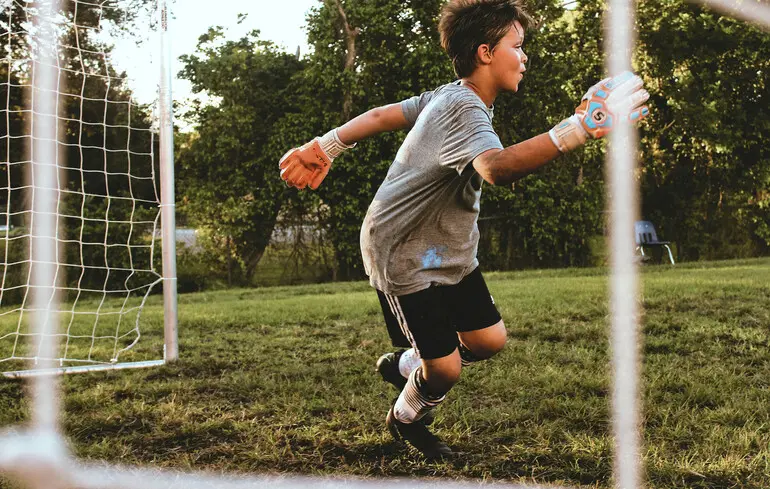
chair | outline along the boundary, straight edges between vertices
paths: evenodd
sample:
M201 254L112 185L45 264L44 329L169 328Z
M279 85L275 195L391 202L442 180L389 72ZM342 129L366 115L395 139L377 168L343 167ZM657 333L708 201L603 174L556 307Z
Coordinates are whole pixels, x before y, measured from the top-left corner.
M665 248L668 252L669 258L672 266L675 262L669 245L670 241L659 241L653 224L648 221L637 221L635 224L635 228L636 250L640 252L642 257L646 257L644 250L645 247L650 247Z

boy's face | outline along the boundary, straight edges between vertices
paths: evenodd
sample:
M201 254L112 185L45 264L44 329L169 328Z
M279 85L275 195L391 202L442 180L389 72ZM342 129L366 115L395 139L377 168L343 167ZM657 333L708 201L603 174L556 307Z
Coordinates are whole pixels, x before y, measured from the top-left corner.
M526 70L525 64L528 59L522 48L524 37L524 29L518 21L515 21L513 25L508 32L495 47L492 52L492 60L490 64L494 78L499 88L503 90L516 92Z

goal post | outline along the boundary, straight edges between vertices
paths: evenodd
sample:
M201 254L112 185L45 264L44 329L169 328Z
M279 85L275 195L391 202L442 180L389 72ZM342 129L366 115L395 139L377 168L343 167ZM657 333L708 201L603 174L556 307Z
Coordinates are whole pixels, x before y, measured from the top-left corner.
M163 249L163 264L164 280L163 284L164 302L164 353L166 361L173 361L178 358L177 297L175 207L173 122L171 82L172 78L170 39L168 33L168 12L166 0L159 0L158 5L160 46L161 46L159 103L160 109L161 186Z
M46 2L0 0L0 172L0 281L0 370L6 378L161 365L178 358L173 138L170 53L166 0L152 1L155 11L142 11L155 28L155 39L135 39L155 68L151 71L159 92L152 103L137 101L125 75L113 65L111 36L129 16L125 0L59 0L57 8L44 23ZM146 304L163 298L163 315L144 313ZM32 329L46 313L47 329ZM43 290L50 290L48 301L39 300ZM47 39L43 33L44 25L52 25Z

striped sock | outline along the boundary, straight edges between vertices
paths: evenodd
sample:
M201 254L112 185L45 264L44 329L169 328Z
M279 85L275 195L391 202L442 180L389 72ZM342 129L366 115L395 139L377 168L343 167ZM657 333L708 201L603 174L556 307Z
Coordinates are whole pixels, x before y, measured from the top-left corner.
M411 373L418 367L421 365L421 360L419 355L414 348L410 348L402 353L399 359L399 371L404 378L408 378Z
M418 421L439 404L444 401L446 395L435 396L429 393L427 387L426 383L422 375L422 367L419 367L410 374L406 385L400 394L394 406L393 410L395 418L400 422L409 424Z

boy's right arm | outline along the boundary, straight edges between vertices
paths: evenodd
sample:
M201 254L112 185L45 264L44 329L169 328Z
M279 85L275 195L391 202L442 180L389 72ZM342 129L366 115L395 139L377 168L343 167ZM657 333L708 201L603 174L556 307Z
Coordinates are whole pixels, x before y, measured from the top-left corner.
M299 148L295 148L286 153L279 162L281 177L289 186L302 189L308 186L312 189L317 189L330 170L332 161L346 149L352 148L357 142L374 135L384 132L408 128L411 124L407 121L400 104L396 103L372 109L358 116L321 137L313 140Z
M357 142L380 133L404 129L410 126L404 114L402 107L400 103L393 103L385 106L374 108L358 116L337 129L340 139L348 144L354 144Z

